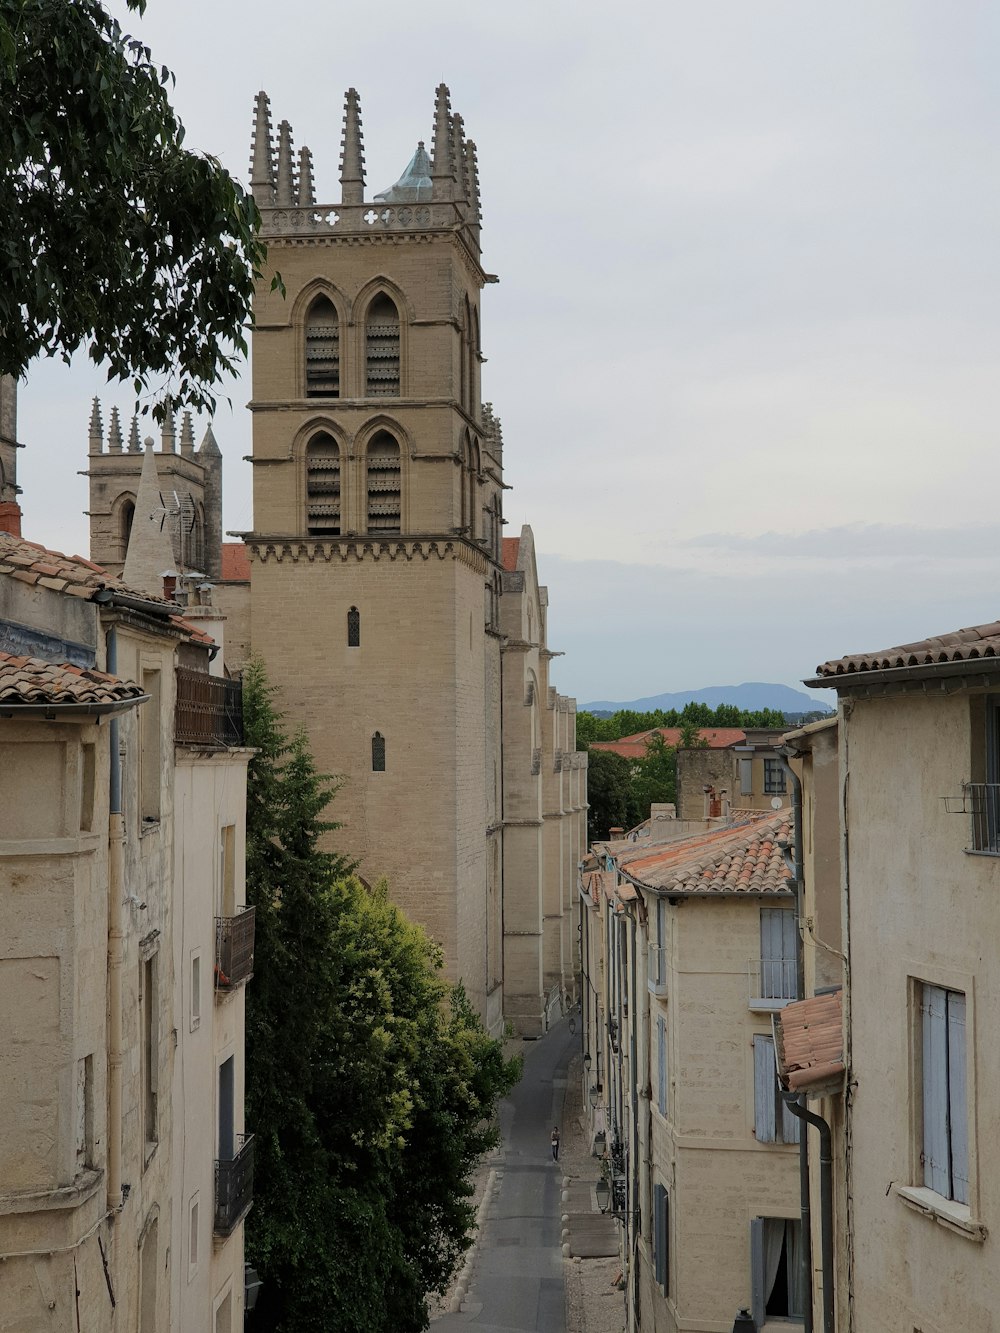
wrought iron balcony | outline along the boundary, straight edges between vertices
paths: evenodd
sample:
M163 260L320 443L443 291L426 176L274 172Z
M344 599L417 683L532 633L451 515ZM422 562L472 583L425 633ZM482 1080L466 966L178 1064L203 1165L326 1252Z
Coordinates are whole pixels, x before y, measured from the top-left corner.
M255 940L255 907L245 907L235 917L216 917L215 984L216 991L229 992L252 978Z
M175 742L181 745L199 745L215 747L230 747L243 746L243 726L242 682L178 666L176 673Z
M253 1201L254 1149L254 1135L237 1135L238 1148L234 1158L215 1160L215 1208L214 1229L216 1236L229 1236L244 1218Z
M798 997L797 965L794 959L751 959L748 963L748 1007L753 1010L772 1011L781 1009Z

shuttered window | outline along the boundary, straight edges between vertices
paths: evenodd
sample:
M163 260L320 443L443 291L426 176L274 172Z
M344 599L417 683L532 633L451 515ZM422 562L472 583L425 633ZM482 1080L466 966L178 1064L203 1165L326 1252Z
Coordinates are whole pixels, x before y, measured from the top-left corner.
M665 1018L661 1016L657 1018L657 1044L658 1078L657 1106L661 1115L667 1116L668 1096L667 1036Z
M923 1183L945 1198L968 1204L969 1200L968 1127L966 1084L966 996L961 993L922 983L920 990L922 1054Z
M656 1183L653 1189L653 1252L655 1280L666 1296L669 1289L669 1197L666 1189L662 1184Z
M751 1312L757 1329L762 1329L770 1319L800 1322L804 1318L805 1296L802 1270L801 1223L798 1219L759 1217L751 1220Z
M739 764L740 786L741 795L751 795L753 790L752 785L752 758L747 757L739 759Z
M370 533L398 534L401 529L401 464L399 444L388 432L380 431L369 443L366 459L367 503L367 528Z
M392 299L383 294L377 297L369 307L366 322L366 397L398 397L400 392L400 324L398 311Z
M340 396L340 355L339 318L335 307L326 297L319 297L311 306L307 315L305 345L306 367L306 397L336 398Z
M799 1143L800 1121L789 1109L780 1095L777 1079L773 1039L769 1036L758 1034L753 1037L754 1069L754 1119L755 1137L761 1143Z
M341 465L339 445L329 434L322 432L309 441L306 453L306 481L307 531L310 536L339 536L341 529Z
M761 908L760 914L761 961L760 966L761 997L767 999L796 999L797 981L797 941L798 935L794 911L785 909Z
M786 789L784 768L779 760L774 758L764 758L764 793L770 795L784 793Z

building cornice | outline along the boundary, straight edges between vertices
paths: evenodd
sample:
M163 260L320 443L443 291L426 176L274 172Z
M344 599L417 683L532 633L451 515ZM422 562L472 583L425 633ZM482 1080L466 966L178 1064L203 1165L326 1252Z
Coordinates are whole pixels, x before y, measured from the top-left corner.
M475 544L459 536L448 537L437 534L419 534L381 539L365 536L326 539L297 536L240 533L235 534L243 539L252 558L263 564L272 562L309 563L340 563L388 560L392 563L452 559L464 564L485 576L494 566L494 562Z

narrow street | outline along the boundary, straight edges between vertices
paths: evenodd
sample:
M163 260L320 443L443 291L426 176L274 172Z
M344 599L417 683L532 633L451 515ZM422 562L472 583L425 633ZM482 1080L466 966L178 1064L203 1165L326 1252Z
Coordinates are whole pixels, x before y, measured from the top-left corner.
M431 1325L436 1333L467 1329L482 1333L566 1333L565 1294L561 1248L561 1205L562 1169L551 1158L550 1135L553 1125L561 1123L567 1067L581 1040L563 1019L540 1041L524 1043L524 1076L512 1095L501 1107L502 1148L496 1163L495 1189L477 1245L470 1284L461 1313L446 1314Z

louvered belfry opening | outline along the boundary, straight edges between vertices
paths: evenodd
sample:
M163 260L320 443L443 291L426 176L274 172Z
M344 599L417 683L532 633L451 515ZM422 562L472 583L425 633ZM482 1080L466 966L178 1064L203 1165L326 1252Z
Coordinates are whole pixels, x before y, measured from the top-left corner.
M340 450L336 440L326 432L321 432L310 440L306 451L307 511L307 529L310 536L328 537L339 536L341 531L341 469Z
M312 304L308 313L306 326L306 397L340 398L340 346L338 313L332 302L324 297L319 297Z
M386 431L380 431L372 438L367 451L367 526L370 533L398 534L401 530L401 463L399 443Z
M382 293L373 301L368 310L366 325L366 397L398 397L400 393L400 324L398 311L393 301Z

